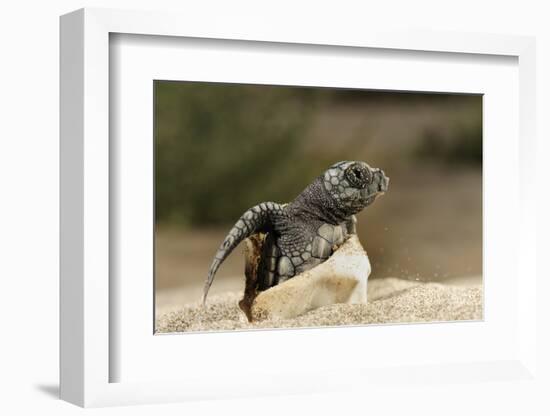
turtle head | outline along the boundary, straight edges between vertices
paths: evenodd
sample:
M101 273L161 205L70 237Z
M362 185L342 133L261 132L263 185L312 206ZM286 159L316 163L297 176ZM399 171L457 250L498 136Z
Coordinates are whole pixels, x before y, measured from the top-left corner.
M381 169L370 167L367 163L360 161L342 161L331 166L322 176L323 186L335 203L337 207L348 215L356 214L369 205L379 196L385 193L388 189L389 179Z

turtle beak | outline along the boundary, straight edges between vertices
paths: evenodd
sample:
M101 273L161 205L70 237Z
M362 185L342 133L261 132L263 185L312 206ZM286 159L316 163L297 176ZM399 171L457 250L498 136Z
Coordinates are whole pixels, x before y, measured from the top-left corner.
M374 184L376 184L378 193L383 194L388 191L389 183L389 179L382 170L379 169L374 172L373 176L373 180Z

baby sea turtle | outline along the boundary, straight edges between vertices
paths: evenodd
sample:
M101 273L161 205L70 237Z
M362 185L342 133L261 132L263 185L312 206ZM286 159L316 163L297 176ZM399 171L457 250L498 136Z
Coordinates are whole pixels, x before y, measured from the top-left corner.
M245 297L239 305L249 315L250 306L257 291L262 291L281 283L325 261L351 234L355 234L356 214L369 205L380 195L387 191L389 180L381 169L370 167L367 163L359 161L342 161L333 165L302 191L292 202L283 205L275 202L264 202L247 210L232 228L219 248L211 265L204 287L203 305L216 272L222 263L232 251L242 240L247 239L247 260L245 270L246 280Z

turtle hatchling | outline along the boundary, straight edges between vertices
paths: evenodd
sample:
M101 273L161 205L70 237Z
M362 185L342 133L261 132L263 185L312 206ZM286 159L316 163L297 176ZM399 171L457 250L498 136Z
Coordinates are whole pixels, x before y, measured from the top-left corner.
M246 278L245 295L239 305L250 319L250 307L257 293L266 290L318 265L328 259L335 250L346 241L349 236L355 233L356 214L374 202L377 197L385 193L388 189L389 179L382 170L370 167L367 163L360 161L342 161L333 165L309 185L290 203L263 202L247 210L240 218L229 232L220 246L211 264L204 288L203 299L204 304L215 274L222 263L239 243L246 239L246 253L245 274Z

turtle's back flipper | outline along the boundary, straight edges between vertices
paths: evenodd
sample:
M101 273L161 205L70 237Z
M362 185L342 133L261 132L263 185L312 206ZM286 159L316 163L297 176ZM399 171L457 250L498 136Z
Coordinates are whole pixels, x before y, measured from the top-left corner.
M263 234L263 233L253 235L245 240L246 244L245 253L245 275L246 279L244 295L243 299L239 302L239 306L246 315L249 321L252 322L251 308L254 301L259 292L266 290L278 283L277 268L277 264L281 253L275 243L275 239L272 233Z
M276 245L273 233L267 234L263 244L258 272L258 290L263 291L275 286L278 282L277 266L280 256L280 251Z

